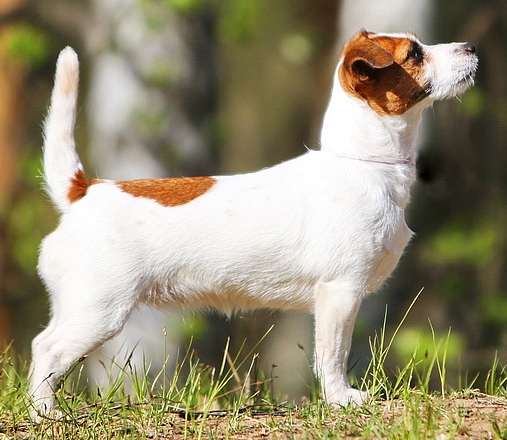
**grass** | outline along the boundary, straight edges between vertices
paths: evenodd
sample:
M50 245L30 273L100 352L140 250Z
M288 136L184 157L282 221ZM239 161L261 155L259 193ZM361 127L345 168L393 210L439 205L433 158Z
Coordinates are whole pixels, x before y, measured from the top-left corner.
M0 439L180 439L191 438L220 439L228 438L241 439L259 438L280 439L348 439L365 438L398 439L507 438L507 371L495 358L480 392L475 387L475 380L458 391L449 390L446 374L449 336L439 339L429 324L433 347L422 357L417 354L417 346L408 362L393 372L385 367L387 358L411 308L417 296L391 337L387 337L385 324L378 335L371 340L372 360L359 387L369 391L372 400L361 407L331 408L321 401L314 389L306 402L296 405L280 402L272 393L271 378L257 378L257 350L232 356L227 345L220 367L216 369L201 364L190 348L185 354L172 378L167 380L165 371L161 371L158 382L163 386L157 389L146 380L146 375L136 375L125 367L108 390L94 393L78 387L81 364L77 363L73 375L66 378L57 394L60 408L65 416L63 420L45 420L36 426L28 418L27 385L27 364L15 355L10 348L0 353ZM132 381L133 391L128 395L123 390L124 375ZM431 378L436 379L437 386L430 386Z

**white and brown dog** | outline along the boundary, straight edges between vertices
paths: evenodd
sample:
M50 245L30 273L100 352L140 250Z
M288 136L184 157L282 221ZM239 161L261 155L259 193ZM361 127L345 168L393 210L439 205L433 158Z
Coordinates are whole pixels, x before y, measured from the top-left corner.
M51 297L51 319L48 327L34 339L31 373L31 393L35 416L49 413L55 406L54 392L59 380L72 363L118 333L133 310L141 304L199 309L213 308L229 313L237 309L271 308L301 310L315 314L315 370L328 403L344 405L365 400L366 394L351 387L346 374L354 322L363 297L376 290L394 269L412 234L405 222L404 210L409 200L409 190L415 178L416 138L424 109L434 101L455 96L472 84L478 61L473 44L459 43L425 46L412 34L377 34L360 31L346 45L336 71L331 99L323 123L320 151L309 151L300 157L254 173L232 176L175 178L125 181L87 180L75 149L74 136L78 82L78 61L73 49L65 48L59 56L51 105L44 129L44 174L47 192L61 214L60 226L42 242L38 269Z

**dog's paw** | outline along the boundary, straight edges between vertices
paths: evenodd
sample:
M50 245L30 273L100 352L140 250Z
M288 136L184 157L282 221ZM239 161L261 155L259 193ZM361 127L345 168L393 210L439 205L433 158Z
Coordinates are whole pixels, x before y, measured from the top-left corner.
M352 405L353 406L359 406L365 404L369 399L369 393L365 392L353 388L349 388L344 391L335 394L330 396L326 394L325 399L329 405L334 406L344 407Z
M31 410L30 412L30 416L33 422L39 424L46 420L55 421L60 421L64 419L64 415L61 411L57 409L54 409L48 413L42 413L36 410Z
M30 413L30 417L34 423L40 423L46 420L60 420L64 418L63 414L55 405L54 401L51 399L47 401L43 400L31 404Z

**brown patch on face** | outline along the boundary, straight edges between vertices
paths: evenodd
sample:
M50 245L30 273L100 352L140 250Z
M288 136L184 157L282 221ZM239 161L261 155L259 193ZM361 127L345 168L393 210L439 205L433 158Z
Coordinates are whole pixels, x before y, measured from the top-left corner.
M183 177L181 178L166 178L118 181L115 183L123 191L137 197L141 197L151 199L165 206L176 206L186 204L207 192L216 182L216 179L209 177Z
M396 115L402 114L427 96L427 90L422 80L424 60L422 50L417 42L407 37L400 37L378 36L361 30L345 47L343 53L343 62L338 73L341 85L347 92L366 101L374 110L381 114Z

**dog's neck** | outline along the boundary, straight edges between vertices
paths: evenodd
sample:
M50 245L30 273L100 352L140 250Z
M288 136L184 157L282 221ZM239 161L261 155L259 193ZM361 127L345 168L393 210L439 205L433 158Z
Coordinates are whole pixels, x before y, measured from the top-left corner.
M321 134L321 150L332 153L339 157L356 159L374 163L414 165L417 155L416 146L416 139L422 118L423 109L428 106L429 102L422 102L401 115L397 116L380 115L365 102L346 93L336 80L332 95L325 114Z

